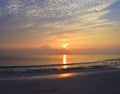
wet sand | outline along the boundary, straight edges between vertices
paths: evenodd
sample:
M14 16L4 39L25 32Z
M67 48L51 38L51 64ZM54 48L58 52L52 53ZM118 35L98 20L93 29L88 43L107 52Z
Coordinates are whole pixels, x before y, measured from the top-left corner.
M0 83L0 94L120 94L120 70L118 70L116 71L97 72L77 73L70 73L60 74L38 77L31 77L18 79L10 80L1 80Z

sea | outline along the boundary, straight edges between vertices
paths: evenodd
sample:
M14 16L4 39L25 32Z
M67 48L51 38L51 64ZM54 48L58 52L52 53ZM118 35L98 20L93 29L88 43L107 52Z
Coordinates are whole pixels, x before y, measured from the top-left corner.
M34 56L36 55L22 56L0 56L0 80L8 80L16 78L21 78L38 75L43 75L57 74L74 72L79 70L80 71L86 70L90 71L94 69L94 70L99 71L97 70L102 70L107 69L108 71L112 69L120 69L120 55L69 55L63 54L65 55L40 55Z
M29 55L24 56L26 55L22 56L0 56L0 66L31 66L44 65L59 64L64 64L79 63L90 62L94 62L106 60L113 59L120 59L120 55L67 55L63 54L65 55L31 55L27 56Z

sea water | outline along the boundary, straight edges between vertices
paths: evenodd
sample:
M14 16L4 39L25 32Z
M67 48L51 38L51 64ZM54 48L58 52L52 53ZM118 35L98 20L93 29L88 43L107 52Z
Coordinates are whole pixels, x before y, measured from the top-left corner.
M39 55L35 56L31 55L27 56L0 56L0 66L29 66L40 65L44 65L59 64L66 64L77 63L90 62L94 62L103 60L112 59L119 59L120 57L120 55L67 55L63 54L65 55Z
M28 76L42 75L55 74L68 73L80 70L81 71L86 70L90 71L94 69L97 71L100 70L108 69L107 70L115 69L120 69L120 56L118 55L67 55L63 54L65 55L45 55L31 56L33 55L25 56L0 56L0 80L3 80L13 78L30 77Z

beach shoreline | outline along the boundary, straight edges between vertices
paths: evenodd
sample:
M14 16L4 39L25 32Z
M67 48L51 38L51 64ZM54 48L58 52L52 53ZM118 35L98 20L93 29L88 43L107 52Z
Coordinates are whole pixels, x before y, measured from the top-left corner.
M0 90L1 94L119 94L120 90L119 91L120 85L120 70L111 70L106 71L98 72L94 70L94 72L86 71L86 73L77 72L72 72L66 73L68 72L61 74L54 74L58 76L54 76L50 78L49 77L43 78L36 77L36 76L18 79L10 80L1 80L0 83ZM77 74L79 73L79 75L74 75L75 73ZM48 76L50 76L49 74Z
M47 65L40 67L42 66L15 66L7 67L9 66L1 67L0 68L0 94L119 94L120 92L120 59L109 59L111 60L106 60L90 63L85 63L85 66L80 66L83 64L79 63L75 64L57 65Z

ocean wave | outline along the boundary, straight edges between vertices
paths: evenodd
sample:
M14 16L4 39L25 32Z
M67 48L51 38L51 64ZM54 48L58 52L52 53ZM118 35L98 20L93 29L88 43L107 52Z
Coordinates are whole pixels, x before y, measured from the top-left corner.
M26 66L0 66L0 78L16 77L23 77L37 75L43 75L52 74L58 73L71 72L76 71L80 70L78 71L90 70L88 71L95 69L97 70L95 71L105 69L120 69L120 59L108 59L110 60L105 60L93 62L86 62L80 63L64 64L58 64L42 65Z

